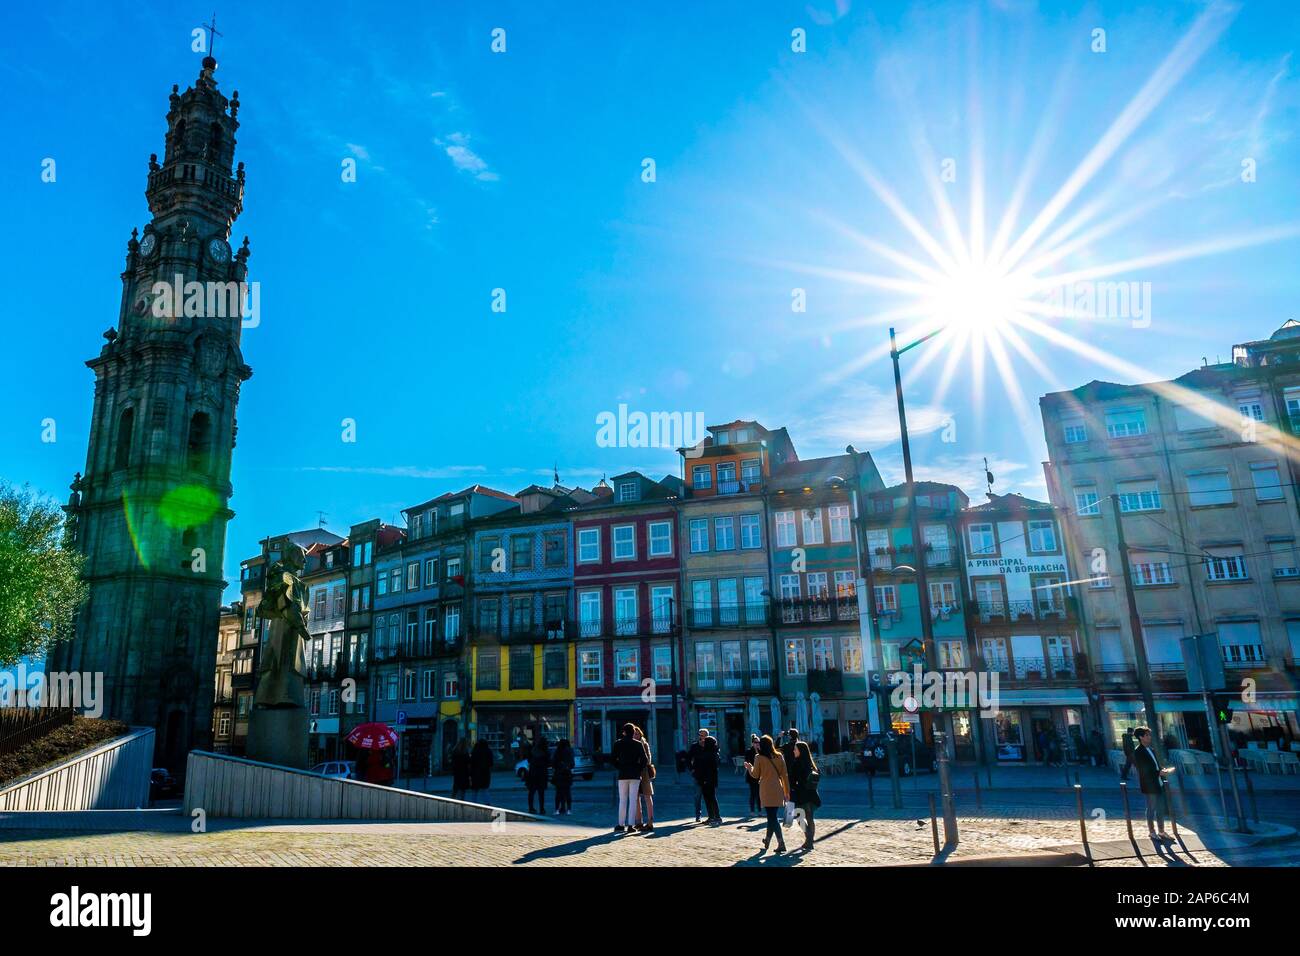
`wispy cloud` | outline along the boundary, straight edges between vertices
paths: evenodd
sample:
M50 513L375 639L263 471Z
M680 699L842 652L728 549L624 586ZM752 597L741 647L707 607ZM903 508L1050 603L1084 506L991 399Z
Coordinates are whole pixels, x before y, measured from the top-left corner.
M449 134L445 137L436 137L433 142L442 149L457 169L470 175L480 181L498 181L499 175L490 169L486 161L469 146L470 137L465 133L457 131Z
M786 416L792 434L797 437L801 457L839 453L851 442L863 450L871 450L899 442L899 425L895 396L873 384L842 385L831 405L808 409L802 416ZM910 435L918 436L941 430L951 421L953 413L944 405L912 401L907 403L907 421Z
M935 481L953 485L963 490L974 505L986 501L986 485L984 481L985 457L982 453L968 453L949 455L938 453L926 455L915 467L914 476L919 481ZM993 490L997 494L1017 493L1041 500L1047 500L1047 488L1040 466L995 455L988 456L988 469L994 476ZM872 456L887 486L904 482L904 471L900 452L893 451Z
M377 476L428 479L439 479L454 478L486 473L488 469L481 465L456 465L432 467L409 465L400 466L304 466L294 470L312 472L373 475Z

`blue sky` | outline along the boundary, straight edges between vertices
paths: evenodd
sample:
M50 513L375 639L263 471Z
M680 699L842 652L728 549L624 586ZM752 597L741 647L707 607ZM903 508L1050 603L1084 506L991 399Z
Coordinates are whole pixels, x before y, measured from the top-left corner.
M1003 490L1043 493L1038 395L1134 369L1171 377L1296 317L1300 208L1296 3L871 3L825 0L812 4L708 2L679 13L645 3L224 4L218 9L220 85L242 99L237 157L247 165L246 207L233 238L251 237L251 276L262 284L262 325L244 333L243 351L255 372L241 396L226 574L269 532L313 526L320 509L336 531L477 480L510 492L551 473L584 485L631 468L677 472L671 450L597 448L595 416L618 408L703 413L709 423L747 417L790 428L801 457L839 452L848 441L872 450L889 481L901 474L889 363L880 353L891 313L903 337L925 328L886 280L908 262L931 260L922 237L973 237L972 196L981 196L989 238L1010 206L1008 246L1048 208L1037 242L1066 244L1054 266L1151 284L1151 322L1041 319L1098 352L1087 354L1023 329L1004 369L943 338L906 356L917 473L978 489L986 454ZM63 498L72 473L83 468L94 377L83 365L117 315L125 240L148 220L143 194L148 154L161 151L170 84L190 85L199 71L189 32L212 13L209 5L52 4L6 11L4 221L0 242L12 315L1 360L0 476ZM358 161L358 182L340 181L344 158ZM40 181L43 158L57 160L57 182ZM42 419L56 419L57 442L41 442ZM490 51L492 29L506 30L506 53ZM341 441L343 418L357 420L357 442ZM507 312L491 311L492 289L506 289ZM792 289L806 290L806 312L792 312ZM791 50L794 29L806 30L806 53ZM657 181L642 182L644 158L654 158ZM1255 182L1242 182L1242 159L1254 160Z

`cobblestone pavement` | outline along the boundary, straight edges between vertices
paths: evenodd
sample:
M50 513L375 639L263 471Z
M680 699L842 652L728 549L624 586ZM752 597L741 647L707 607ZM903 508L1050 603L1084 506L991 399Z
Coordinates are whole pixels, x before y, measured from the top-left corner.
M53 836L47 831L0 831L0 865L93 866L327 866L687 865L718 866L738 865L797 866L929 864L934 856L929 820L828 818L817 820L817 841L812 853L760 854L763 822L731 818L716 828L687 819L661 821L653 835L618 835L607 829L559 824L339 824L238 826L217 820L209 833L167 832L78 833ZM980 856L1037 856L1050 847L1078 842L1077 821L988 817L962 820L960 847L949 858L954 861ZM1123 822L1101 822L1088 827L1092 841L1124 839ZM1210 852L1196 853L1197 865L1224 865ZM801 840L793 828L784 832L792 850ZM1149 865L1171 865L1156 858L1148 858ZM1106 865L1141 865L1136 859Z

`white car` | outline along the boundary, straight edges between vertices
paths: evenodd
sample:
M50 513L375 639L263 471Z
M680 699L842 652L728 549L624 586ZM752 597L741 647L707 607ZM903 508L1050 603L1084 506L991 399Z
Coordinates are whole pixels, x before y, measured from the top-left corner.
M352 780L356 779L355 764L349 761L328 761L316 765L311 769L311 773L321 775L331 779Z

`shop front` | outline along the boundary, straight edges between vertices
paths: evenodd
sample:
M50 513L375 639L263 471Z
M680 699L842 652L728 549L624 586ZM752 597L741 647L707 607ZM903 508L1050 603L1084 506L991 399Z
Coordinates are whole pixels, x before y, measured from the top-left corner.
M1102 711L1105 723L1103 733L1108 749L1123 750L1123 735L1140 726L1151 727L1158 735L1164 749L1187 749L1216 754L1220 748L1215 746L1214 735L1203 698L1192 695L1159 695L1155 700L1157 720L1154 725L1149 719L1142 700L1134 697L1108 699L1103 702Z
M1042 690L1029 689L1004 691L998 695L997 706L983 726L986 756L995 762L1012 764L1083 763L1091 760L1088 716L1090 704L1086 691L1079 689ZM974 752L973 727L969 727L965 744ZM959 737L954 726L954 742Z
M338 759L339 750L339 718L311 718L309 725L309 739L308 743L309 761L312 765L318 763Z
M639 698L611 697L607 698L579 698L576 707L575 722L580 732L577 745L587 749L598 761L609 756L613 744L618 738L624 725L630 723L641 728L651 742L652 755L658 764L668 765L670 755L675 751L673 736L673 718L670 699L665 699L653 702L644 702ZM694 740L694 727L689 736Z
M1297 701L1296 697L1270 694L1258 694L1255 700L1243 703L1234 712L1232 721L1228 726L1229 736L1235 748L1250 750L1275 750L1300 752L1300 723L1297 719Z
M477 738L486 741L493 752L497 767L512 767L539 737L545 737L552 751L560 739L574 740L569 706L537 703L481 706L473 708L473 727Z

